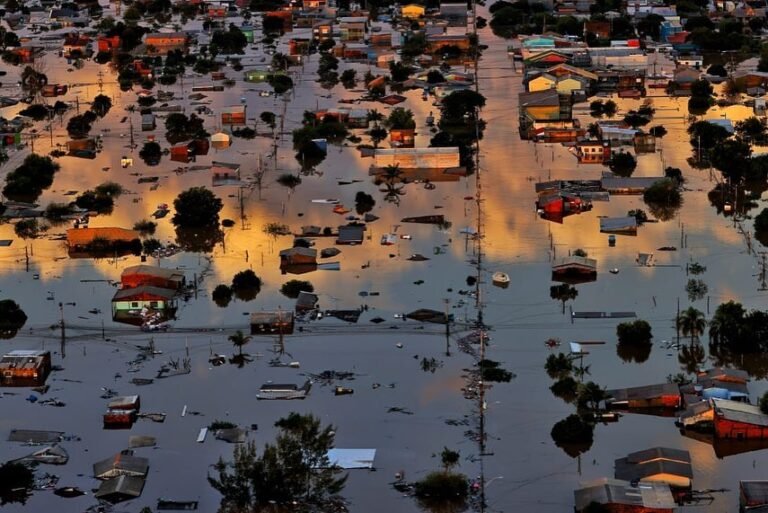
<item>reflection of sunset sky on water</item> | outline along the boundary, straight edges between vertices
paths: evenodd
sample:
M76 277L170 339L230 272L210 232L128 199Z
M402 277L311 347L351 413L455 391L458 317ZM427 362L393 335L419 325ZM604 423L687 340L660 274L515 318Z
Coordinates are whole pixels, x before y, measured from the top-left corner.
M459 428L446 426L445 419L462 417L471 407L458 393L460 370L470 364L464 356L445 357L441 327L426 326L423 337L409 324L393 323L392 314L423 307L442 309L445 297L457 319L474 318L474 298L457 294L474 270L467 262L475 258L472 246L458 230L475 225L475 202L463 199L474 194L474 176L428 190L418 183L406 184L400 206L387 203L367 172L372 159L362 158L353 146L330 146L327 159L292 192L274 182L279 174L299 170L287 133L282 138L275 171L268 138L237 139L229 149L211 152L186 166L209 165L213 160L240 163L243 178L253 174L261 154L268 169L260 201L257 189L247 191L244 203L249 229L241 229L236 187L214 188L225 204L221 217L236 220L212 255L180 255L159 261L161 265L187 268L187 279L205 274L200 298L182 304L176 328L217 330L206 334L182 333L155 336L167 355L182 356L188 344L195 363L188 381L160 384L144 392L119 381L120 390L149 394L154 405L175 412L166 425L141 424L141 433L159 434L166 452L186 453L178 458L153 456L153 469L142 504L162 495L182 496L191 492L158 474L176 471L195 487L204 487L204 465L231 450L219 444L189 445L199 425L230 412L241 424L260 422L259 443L269 439L272 420L292 410L313 411L339 426L339 446L380 448L376 464L384 473L352 475L348 489L354 511L413 511L417 509L385 487L392 474L404 467L415 479L437 464L429 455L446 445L460 449L464 458L476 453ZM489 446L496 456L486 458L487 477L504 476L488 487L490 507L511 511L530 505L530 511L560 512L572 506L572 489L583 479L612 475L613 459L656 444L692 451L695 488L736 488L737 479L760 478L764 452L745 453L718 460L710 445L680 436L671 419L627 414L618 423L597 427L593 446L581 459L581 468L549 440L551 426L574 410L546 390L552 384L543 371L546 339L607 341L587 357L592 380L608 388L661 382L679 370L676 351L664 347L673 338L676 303L687 308L685 263L693 259L709 268L700 278L708 284L711 314L718 303L735 298L751 308L765 308L765 293L757 291L756 259L746 254L743 236L709 204L706 193L714 186L707 170L691 170L685 161L691 154L683 113L687 99L651 98L658 113L650 125L663 124L669 131L655 155L640 155L635 176L659 176L663 164L682 168L687 179L684 206L672 221L641 226L636 237L619 236L613 249L599 229L599 216L625 216L628 210L645 207L640 196L617 196L557 225L536 216L534 182L551 178L599 178L604 166L582 165L563 146L520 141L517 129L517 94L523 87L506 54L506 43L483 31L483 42L489 44L480 71L480 90L489 100L482 117L489 123L481 143L486 268L489 274L500 269L511 276L509 289L494 288L486 275L482 300L492 336L490 354L518 376L509 384L495 384L488 397ZM93 390L112 383L114 372L133 356L123 344L146 344L146 338L108 319L113 286L97 280L117 280L123 267L138 263L138 257L99 261L67 259L62 241L38 240L25 243L33 249L30 274L24 273L24 241L0 249L0 291L19 300L30 318L21 336L6 344L19 348L56 341L48 327L59 319L58 301L77 303L64 309L73 335L94 335L104 323L118 344L73 341L65 366L67 379L85 379L89 389L83 396L61 392L76 411L88 412L88 426L98 424ZM321 308L354 308L366 303L371 309L354 328L336 328L332 322L289 339L289 349L309 372L353 367L359 374L355 395L337 400L324 388L300 404L255 403L251 396L261 380L299 381L298 375L257 362L238 374L229 369L209 369L206 363L211 344L218 353L232 352L225 336L233 329L247 329L247 311L294 306L277 289L290 278L311 280L320 295ZM39 204L75 199L63 194L113 180L129 191L117 200L114 214L92 218L91 226L131 226L190 186L210 185L210 171L172 172L181 165L164 156L160 166L148 168L133 151L135 166L121 170L120 157L129 154L128 122L119 123L136 96L107 83L104 91L113 95L114 108L91 132L104 134L104 151L94 160L60 158L61 170ZM335 197L352 210L357 190L374 195L378 220L368 225L367 239L362 246L339 246L343 253L326 261L340 261L341 272L319 271L298 276L280 275L278 251L291 246L291 237L270 238L261 229L268 222L287 223L296 233L302 225L337 226L345 221L328 206L310 200ZM623 363L615 353L615 320L571 320L549 296L551 258L581 247L598 261L598 281L578 286L579 296L568 305L579 311L634 311L653 325L654 346L645 364ZM249 266L265 281L256 300L218 309L207 296L213 288ZM286 133L299 125L303 110L338 106L314 81L315 56L287 107ZM247 100L249 119L266 110L281 114L282 102L258 96L259 84L240 92L237 88L207 94L212 111ZM99 67L89 61L78 73L67 73L65 61L47 58L51 83L74 81L95 85L72 88L66 100L95 96ZM125 433L90 432L91 427L79 427L89 436L89 454L73 450L72 473L123 446ZM417 122L417 146L427 146L431 135L423 120L438 109L413 91L405 93ZM9 398L27 427L48 428L50 411ZM441 232L436 226L400 223L402 217L444 213L453 226ZM751 115L746 107L712 108L706 117L739 120ZM140 132L140 114L133 113L135 136L140 145L152 133L166 147L162 118L155 132ZM205 420L193 423L174 414L184 401L207 414ZM433 356L447 363L433 375L420 372L416 356ZM388 247L379 245L379 237L396 229L413 237ZM176 238L169 217L158 221L157 239L171 242ZM730 511L736 506L736 493L718 496L712 511ZM648 269L634 266L637 252L653 252L659 265ZM108 362L91 376L86 371L93 361L79 355L84 351ZM138 183L136 174L160 177L158 188ZM413 417L383 413L393 405L412 409ZM377 314L389 321L374 335L369 320ZM79 430L76 422L57 412L62 429ZM49 137L42 130L35 149L49 151ZM585 103L575 107L585 125L592 121ZM269 342L254 341L249 351L268 353ZM615 99L624 113L642 101ZM247 392L247 401L229 397L234 385ZM0 238L13 238L13 225L0 225ZM369 391L372 383L398 382L396 387ZM212 134L220 128L215 117L206 117L206 127ZM766 388L763 381L749 384L754 398ZM56 120L55 142L66 143L66 135ZM405 260L415 252L431 258L424 263ZM333 245L333 238L318 238L317 250ZM387 114L391 109L381 104L360 104ZM13 117L23 106L1 110L4 117ZM476 472L475 464L462 461L461 471ZM334 95L355 97L337 85ZM52 227L49 234L63 234L67 226ZM168 440L171 432L183 433L184 440ZM707 312L707 298L692 305ZM212 510L216 499L200 491ZM4 419L2 428L17 427L13 419ZM661 246L676 246L676 252L658 252ZM177 387L189 387L181 401ZM180 84L162 88L180 93ZM355 64L359 77L368 68ZM339 187L338 181L360 181ZM2 177L14 166L0 168ZM115 77L104 68L107 82ZM361 297L363 291L381 295Z

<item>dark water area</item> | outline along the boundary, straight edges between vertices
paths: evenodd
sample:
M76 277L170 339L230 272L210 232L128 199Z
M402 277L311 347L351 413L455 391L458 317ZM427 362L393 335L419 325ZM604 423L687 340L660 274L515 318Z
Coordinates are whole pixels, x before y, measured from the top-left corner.
M233 446L210 438L196 444L198 430L217 419L259 428L248 436L259 444L274 440L274 421L292 411L311 412L337 427L337 448L377 448L376 472L352 471L345 492L353 512L419 511L417 504L388 486L397 471L414 480L439 467L439 453L445 446L461 451L461 471L474 478L479 472L478 445L465 435L477 404L462 397L463 373L474 361L456 349L456 341L478 313L465 279L475 273L476 248L459 230L476 224L475 176L425 189L422 184L406 184L399 206L388 202L368 175L369 162L352 146L330 146L327 159L292 192L274 181L282 173L299 171L288 135L282 137L275 162L269 138L236 139L230 148L212 151L192 165L210 165L211 161L239 162L246 177L254 172L260 155L269 169L262 192L246 190L242 228L236 187L214 188L224 202L222 217L237 220L211 254L180 254L151 263L180 268L202 279L199 296L183 303L169 333L146 334L110 319L110 301L123 268L140 263L137 257L95 260L67 258L62 240L16 241L0 250L0 298L15 298L30 318L16 338L0 343L3 350L44 348L54 351L54 363L65 369L51 374L49 397L66 402L62 409L28 402L29 389L3 389L0 398L0 439L15 428L60 430L83 439L62 443L71 456L65 467L38 467L61 477L60 485L96 488L91 465L127 447L128 435L155 435L158 447L135 450L151 460L143 496L114 509L136 512L160 498L200 501L200 511L216 511L219 498L205 480L213 462L231 456ZM608 389L663 382L682 368L673 348L675 311L690 304L710 315L719 303L733 299L750 308L765 308L766 293L758 290L758 259L746 251L745 240L732 219L719 216L706 195L716 185L708 170L690 169L685 99L652 98L657 114L651 125L662 124L669 130L656 153L639 157L635 176L657 176L666 165L682 168L687 181L683 207L671 221L642 225L636 237L618 236L615 248L599 230L599 216L615 217L644 206L640 196L617 196L557 225L536 216L534 182L546 179L598 179L604 166L580 164L564 146L520 141L517 120L521 75L507 55L507 43L483 29L480 40L488 46L480 65L479 91L488 99L482 116L488 123L481 145L481 167L484 268L481 301L491 337L487 355L517 375L509 384L496 384L487 392L485 478L489 511L571 512L574 491L581 481L613 476L613 460L657 444L691 451L695 489L726 488L710 505L690 506L689 511L725 512L737 509L739 479L762 479L768 461L763 450L718 457L711 444L681 436L671 417L626 414L616 423L597 426L593 445L577 459L568 455L550 439L550 428L574 409L551 394L543 364L550 351L543 342L554 336L563 342L596 340L585 360L592 380ZM209 171L173 172L179 165L164 156L159 166L147 167L130 148L125 106L135 102L135 93L120 92L105 69L105 93L113 96L113 111L91 131L103 134L104 149L94 161L61 157L61 170L39 204L74 199L67 191L83 191L109 179L130 191L119 198L112 215L93 217L90 225L130 227L188 187L211 184ZM259 336L245 347L245 353L262 355L244 367L208 365L210 353L233 354L228 338L236 329L247 330L250 311L293 308L293 301L279 294L280 285L291 277L312 281L323 309L368 307L357 325L329 319L302 325L305 331L286 337L286 360L300 361L300 369L269 367L274 339ZM337 226L344 219L311 199L338 198L349 209L358 190L372 194L377 202L363 245L341 247L341 269L294 276L280 274L278 252L291 246L291 237L271 237L261 230L268 221L286 223L296 232L302 225ZM358 96L338 86L329 93L315 84L316 55L304 67L295 93L287 103L257 95L267 86L238 83L233 89L207 94L212 111L247 100L249 119L266 110L285 114L286 132L298 126L304 109L337 106L337 99ZM616 352L616 319L570 319L570 306L576 311L632 311L653 325L654 345L643 363L624 362ZM598 281L577 286L578 297L563 310L549 295L552 260L580 247L598 261ZM354 381L336 383L355 388L351 396L334 396L333 387L316 385L304 401L256 401L259 386L266 381L301 383L305 374L329 369L355 372ZM168 414L163 424L140 419L131 430L102 430L101 416L106 408L102 386L126 394L141 393L143 410ZM98 65L89 61L81 71L67 72L65 62L50 53L45 59L49 81L91 84L72 88L65 99L85 101L97 95ZM209 297L214 286L251 267L265 282L256 299L218 308ZM40 490L24 505L6 505L3 510L80 512L95 502L91 495L65 500ZM444 309L444 299L457 320L451 340L451 356L446 356L442 326L400 320L394 316L419 308ZM427 146L430 135L424 118L439 109L412 91L404 93L417 121L417 147ZM687 301L685 264L692 260L706 266L707 298ZM162 364L189 356L192 372L139 387L128 382L134 377L153 378ZM403 217L444 213L451 227L400 223ZM709 109L708 118L746 119L752 110L738 106ZM130 372L129 364L151 337L161 353ZM20 457L36 449L9 442L0 444L0 461ZM395 230L413 237L388 247L379 245L380 236ZM159 221L157 237L164 242L176 239L169 217ZM508 272L512 282L506 290L490 285L495 271ZM59 343L60 301L67 324L66 358ZM637 267L638 252L655 253L657 267ZM151 133L166 147L161 119L155 132L135 132L138 142ZM753 402L767 389L764 379L749 383ZM420 370L423 356L443 363L434 373ZM640 106L641 101L615 99L622 113ZM22 161L21 152L0 169L2 177ZM159 177L159 187L139 183L137 174ZM52 149L46 134L35 142L39 154ZM0 225L0 239L14 239L12 224ZM55 122L54 144L66 142L66 132ZM575 107L584 124L590 122L587 103ZM211 134L220 128L216 115L205 120ZM135 166L121 169L122 155L133 155ZM11 119L21 106L0 109L0 114ZM416 252L431 258L421 263L406 260ZM193 84L208 82L200 77L185 83L185 97ZM317 239L317 250L332 246L332 240ZM30 250L30 271L25 273L25 244ZM66 226L52 227L48 235L64 234ZM384 104L361 104L388 113ZM677 246L677 252L659 252L662 246ZM751 359L740 366L760 369ZM369 66L354 64L360 76ZM163 89L181 93L179 84ZM370 323L378 315L387 322ZM187 99L173 102L192 107Z

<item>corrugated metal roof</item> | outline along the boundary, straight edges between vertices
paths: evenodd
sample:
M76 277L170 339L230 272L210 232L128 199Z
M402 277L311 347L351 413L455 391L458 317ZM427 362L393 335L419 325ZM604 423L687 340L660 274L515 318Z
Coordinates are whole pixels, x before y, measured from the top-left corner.
M146 275L172 280L184 280L184 273L178 270L162 268L148 265L136 265L125 268L121 274L122 279L135 274Z
M691 464L677 461L663 460L656 460L645 463L629 463L626 458L620 458L615 461L615 478L630 481L645 479L662 474L667 474L692 479L693 475Z
M688 451L678 449L662 447L655 447L648 449L635 452L627 455L626 460L630 463L634 464L647 462L658 459L663 459L690 463L691 461L690 453Z
M128 454L118 453L113 456L101 461L97 462L93 465L94 476L99 479L103 479L111 474L121 475L122 474L146 476L149 466L149 459Z
M740 489L746 500L749 505L757 506L758 505L768 505L768 481L749 480L740 481Z
M576 511L580 511L587 507L592 501L602 504L619 504L661 509L672 509L677 507L668 485L660 483L642 483L635 487L631 486L629 482L620 480L603 478L587 484L582 488L574 491Z
M145 482L144 477L122 475L102 482L98 490L94 495L95 498L102 499L112 502L118 502L122 500L126 500L130 497L139 497L142 493Z
M712 398L712 402L716 415L731 421L760 426L768 426L768 415L762 413L759 407L752 405L740 402L728 400Z
M600 218L600 232L615 231L636 230L638 225L636 217L630 216L631 217Z

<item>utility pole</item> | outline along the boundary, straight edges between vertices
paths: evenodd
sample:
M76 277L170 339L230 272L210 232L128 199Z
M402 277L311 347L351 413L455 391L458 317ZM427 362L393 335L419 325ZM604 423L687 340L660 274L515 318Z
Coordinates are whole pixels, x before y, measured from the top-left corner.
M65 326L64 314L63 309L63 302L59 302L60 316L60 333L61 337L60 348L62 358L65 358L65 345L66 341Z
M760 266L760 270L759 274L760 280L760 286L759 291L764 291L768 290L767 275L766 262L766 258L768 254L764 251L759 252L760 258L759 264Z
M25 246L25 264L26 272L29 272L29 253L28 246Z
M445 327L446 349L446 356L451 357L450 350L450 329L449 308L450 300L447 298L443 299L445 307Z

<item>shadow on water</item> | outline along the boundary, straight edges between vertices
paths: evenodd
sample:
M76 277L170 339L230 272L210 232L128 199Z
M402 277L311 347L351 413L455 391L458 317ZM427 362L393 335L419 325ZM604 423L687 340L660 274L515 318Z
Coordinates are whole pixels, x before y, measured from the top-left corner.
M617 343L616 350L617 355L624 363L644 363L650 356L652 348L652 344L627 344Z
M189 252L208 253L212 252L216 244L223 241L224 235L222 231L217 227L208 227L204 228L176 228L176 243L185 251Z

